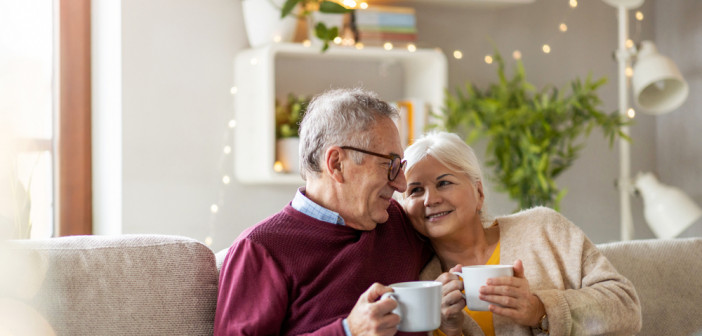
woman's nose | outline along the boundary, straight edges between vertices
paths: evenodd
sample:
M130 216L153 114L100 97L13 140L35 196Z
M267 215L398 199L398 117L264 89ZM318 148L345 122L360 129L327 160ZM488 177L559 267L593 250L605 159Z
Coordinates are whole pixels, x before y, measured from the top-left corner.
M425 207L429 207L437 204L441 202L441 198L437 191L429 188L425 189L424 205Z

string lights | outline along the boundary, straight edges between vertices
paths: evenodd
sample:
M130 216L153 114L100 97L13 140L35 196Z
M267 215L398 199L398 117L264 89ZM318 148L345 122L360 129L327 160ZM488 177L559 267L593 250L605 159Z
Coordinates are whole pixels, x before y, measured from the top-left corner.
M562 20L560 20L557 26L557 31L541 45L540 49L543 54L550 54L553 50L553 46L563 35L569 31L568 22L567 24L568 19L574 10L576 10L579 4L577 0L568 0L568 7L569 7ZM635 21L634 38L626 41L627 48L634 48L634 40L640 39L642 22L644 19L644 14L640 11L636 11L634 14ZM454 59L459 60L463 59L463 51L458 49L453 51L453 55ZM494 61L492 54L486 54L483 59L484 63L489 65L493 63ZM512 53L512 57L516 60L520 60L523 56L521 50L514 50ZM633 74L633 70L630 65L626 70L626 74L630 79ZM626 114L633 118L635 114L634 110Z
M232 149L231 144L233 140L233 131L237 125L236 120L231 118L227 123L222 139L224 144L220 152L219 165L219 173L220 177L218 183L220 185L218 199L209 205L210 216L208 228L208 234L204 240L205 245L211 247L213 243L216 230L217 217L224 204L224 198L227 187L231 184L232 178L230 174L233 169L232 164L233 160L232 155ZM236 95L238 92L238 88L234 85L230 90L231 95Z

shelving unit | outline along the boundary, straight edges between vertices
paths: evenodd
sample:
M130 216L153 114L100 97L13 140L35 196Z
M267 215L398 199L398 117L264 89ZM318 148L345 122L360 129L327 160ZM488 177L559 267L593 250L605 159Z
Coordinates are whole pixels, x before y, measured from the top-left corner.
M387 50L376 47L368 47L361 49L334 46L322 54L316 46L306 47L300 44L282 43L242 51L235 57L234 80L236 91L234 98L235 117L237 122L234 139L235 175L240 182L246 184L291 184L300 185L304 183L298 173L278 173L273 170L275 159L275 99L283 102L288 93L313 95L330 88L359 86L377 92L386 101L410 99L426 102L436 110L441 106L447 82L447 63L445 55L438 49L418 49L413 52L406 50Z

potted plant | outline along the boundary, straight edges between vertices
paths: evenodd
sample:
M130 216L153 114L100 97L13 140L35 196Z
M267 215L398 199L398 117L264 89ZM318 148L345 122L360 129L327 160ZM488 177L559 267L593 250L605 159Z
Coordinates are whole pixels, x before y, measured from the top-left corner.
M281 9L281 19L291 15L296 15L300 18L306 19L309 27L314 30L314 36L320 39L323 44L322 48L322 52L326 51L329 47L329 42L334 40L340 33L342 27L335 25L329 25L320 18L315 19L313 13L332 14L343 14L352 12L354 9L349 9L333 1L327 0L286 0ZM298 14L293 14L293 9L298 6L302 8Z
M281 170L284 172L297 172L299 169L299 126L311 97L299 96L289 93L286 104L281 104L276 100L276 161L282 165Z
M257 47L278 41L279 42L292 42L299 21L293 17L287 17L283 18L279 17L279 13L285 0L242 0L242 12L248 40L251 47Z
M506 78L504 61L497 50L494 57L497 64L498 81L483 90L467 83L464 91L459 88L453 94L447 90L442 115L435 115L443 122L444 129L464 135L467 143L472 143L479 139L487 140L486 165L491 171L490 178L494 180L498 189L508 193L510 198L517 201L521 209L541 205L550 206L557 210L567 190L557 186L555 179L573 164L592 128L599 127L609 140L610 148L617 135L628 138L620 129L629 123L617 113L605 113L598 108L602 103L595 91L607 81L605 77L593 82L589 75L584 82L577 78L568 83L570 93L548 86L538 91L527 81L522 61L517 61L514 76L510 79Z

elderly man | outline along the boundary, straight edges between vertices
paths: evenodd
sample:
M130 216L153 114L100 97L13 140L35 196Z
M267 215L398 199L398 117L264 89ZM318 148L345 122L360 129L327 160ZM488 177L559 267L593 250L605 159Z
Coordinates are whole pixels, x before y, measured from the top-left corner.
M339 89L326 92L312 99L300 128L301 175L306 181L305 187L298 190L292 202L280 211L242 233L229 250L220 273L220 286L215 321L215 335L288 335L309 333L319 335L394 335L400 318L391 312L398 305L391 299L378 300L382 294L391 290L387 285L397 282L415 280L431 254L431 248L413 229L398 203L391 198L395 191L403 192L406 188L399 134L393 120L399 116L395 109L372 93L359 89Z

